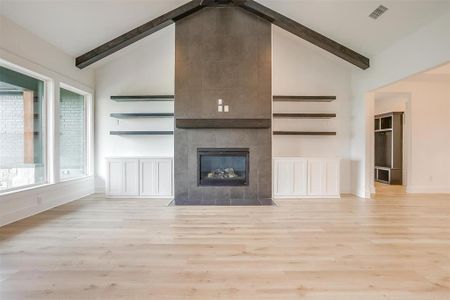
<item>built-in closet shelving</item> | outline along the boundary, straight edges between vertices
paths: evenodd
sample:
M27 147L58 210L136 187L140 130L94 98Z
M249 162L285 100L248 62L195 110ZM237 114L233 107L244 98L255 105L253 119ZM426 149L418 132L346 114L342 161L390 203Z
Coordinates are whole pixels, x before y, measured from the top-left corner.
M403 112L391 112L388 113L376 115L374 119L375 143L375 180L383 183L392 184L402 184L402 155L403 151L402 147L403 141Z
M118 102L141 102L174 101L174 95L123 95L121 96L111 96L111 100ZM132 112L134 113L111 113L110 117L118 119L148 118L173 118L175 113L155 112L148 112L138 113ZM110 135L129 136L140 136L147 135L151 136L162 135L173 135L173 131L164 131L140 130L138 131L110 131Z
M336 96L291 96L273 96L273 102L303 102L322 103L331 102L336 100ZM273 113L273 118L276 119L330 119L336 117L336 113ZM332 136L338 133L331 131L285 131L279 130L281 131L274 131L272 135L284 135L307 136Z

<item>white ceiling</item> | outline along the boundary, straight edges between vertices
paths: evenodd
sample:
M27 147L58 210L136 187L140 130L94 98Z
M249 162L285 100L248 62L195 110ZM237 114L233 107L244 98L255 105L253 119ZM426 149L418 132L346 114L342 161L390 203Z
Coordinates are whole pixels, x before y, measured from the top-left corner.
M384 0L259 0L259 2L337 41L370 58L374 55L403 37L450 10L450 0L424 0L420 1ZM1 14L59 48L73 56L78 56L114 38L188 1L185 0L27 0L0 0L0 10ZM367 16L381 3L390 9L376 21Z

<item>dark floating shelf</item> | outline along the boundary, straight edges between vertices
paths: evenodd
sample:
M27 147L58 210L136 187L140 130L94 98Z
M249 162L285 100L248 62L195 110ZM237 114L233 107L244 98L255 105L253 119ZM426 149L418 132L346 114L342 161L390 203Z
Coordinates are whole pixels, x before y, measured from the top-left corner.
M317 135L324 136L322 135L331 136L336 135L336 132L313 132L295 131L274 131L273 134L276 135L303 135L312 136Z
M266 129L271 127L271 119L176 119L176 127L186 129L225 129L229 128L238 129Z
M315 119L324 119L335 118L337 114L331 113L274 113L273 116L275 118L296 118Z
M111 113L110 116L114 118L120 119L131 118L148 118L167 117L173 117L174 115L174 113Z
M140 95L138 96L111 96L111 100L113 100L119 102L124 102L145 101L174 101L174 95Z
M173 135L173 131L110 131L110 135Z
M336 100L336 96L273 96L273 100L275 101L296 102L330 102Z

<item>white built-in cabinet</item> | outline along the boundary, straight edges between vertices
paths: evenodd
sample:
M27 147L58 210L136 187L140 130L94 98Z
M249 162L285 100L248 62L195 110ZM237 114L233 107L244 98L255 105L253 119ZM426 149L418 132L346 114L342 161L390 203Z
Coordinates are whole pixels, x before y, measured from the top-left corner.
M135 158L115 157L107 159L106 195L110 197L136 197L161 198L172 197L173 193L173 158Z
M320 197L327 198L340 198L340 163L339 159L333 158L318 158L296 157L275 157L273 160L273 192L275 198L316 198Z

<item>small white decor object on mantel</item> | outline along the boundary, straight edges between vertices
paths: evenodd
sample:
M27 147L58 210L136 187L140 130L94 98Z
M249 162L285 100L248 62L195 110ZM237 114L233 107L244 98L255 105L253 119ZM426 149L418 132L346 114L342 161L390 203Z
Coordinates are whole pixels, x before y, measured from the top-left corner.
M105 193L107 197L116 198L124 197L143 198L173 198L173 158L169 157L108 157L107 162L106 189Z
M340 159L336 158L320 157L273 157L273 192L274 198L340 198Z

